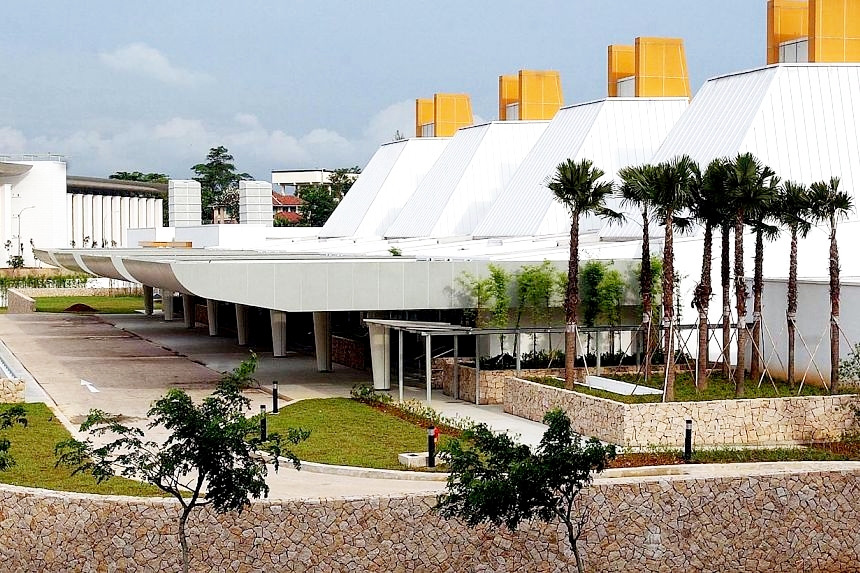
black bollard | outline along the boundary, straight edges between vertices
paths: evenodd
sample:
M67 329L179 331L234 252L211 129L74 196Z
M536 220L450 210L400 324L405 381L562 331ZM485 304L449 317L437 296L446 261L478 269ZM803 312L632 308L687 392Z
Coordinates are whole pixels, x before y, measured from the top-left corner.
M427 429L428 445L428 459L427 466L431 468L435 468L435 428L432 426Z
M273 403L272 414L279 414L278 399L278 382L273 380L272 385L272 397Z
M260 437L261 441L267 441L267 430L266 407L263 403L260 406L261 419L260 420Z
M684 457L684 461L688 463L691 459L692 451L692 429L693 421L687 418L685 428L685 436Z

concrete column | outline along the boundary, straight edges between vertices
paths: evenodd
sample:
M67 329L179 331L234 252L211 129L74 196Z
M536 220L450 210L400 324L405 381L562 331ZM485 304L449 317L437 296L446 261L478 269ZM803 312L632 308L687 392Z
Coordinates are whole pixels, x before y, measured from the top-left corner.
M248 305L235 304L236 325L238 338L238 344L245 347L248 343L249 334L248 313Z
M318 372L328 372L332 371L331 341L331 312L314 312L313 315L315 346Z
M145 315L150 316L153 314L154 303L153 302L153 287L145 285L143 285L143 291L144 307Z
M161 228L164 226L163 215L163 199L156 199L155 202L154 225L155 228Z
M74 241L74 247L78 248L82 248L83 236L84 236L83 227L83 196L79 194L72 194L72 225L73 231L72 238L69 245L72 246L71 241Z
M432 338L430 334L426 334L425 337L425 371L426 393L426 400L428 403L432 401Z
M67 235L64 247L70 247L74 238L75 227L74 208L74 203L73 199L74 195L66 193L66 203L67 215L69 222L67 226ZM0 210L4 211L0 217L4 224L4 228L7 232L11 227L11 221L6 222L6 214L9 211L5 208L6 202L6 196L11 194L11 185L0 185ZM0 243L4 243L9 238L4 235L0 237Z
M182 294L183 308L183 314L185 327L190 329L195 327L196 322L195 318L194 297L187 294Z
M390 330L383 325L369 324L370 343L371 353L371 362L374 385L374 389L379 390L390 390L390 351L389 353ZM402 387L402 338L400 338L399 364L398 384ZM402 402L402 389L398 393Z
M218 300L208 299L206 300L207 306L207 312L209 332L209 336L217 336L219 332L218 325Z
M139 228L139 200L135 197L130 197L129 200L129 208L128 229L134 229Z
M286 356L286 318L287 312L276 310L270 310L270 319L272 336L273 354L274 357L282 357Z
M124 238L121 227L120 206L120 196L112 196L110 200L111 207L110 212L111 234L113 243L112 246L120 247L124 245Z
M121 246L138 246L136 245L128 245L127 236L128 238L127 231L129 227L129 197L120 197L120 226Z
M93 195L83 195L82 199L83 215L82 241L86 240L86 243L78 245L79 248L89 248L94 240L93 233L92 215Z
M103 223L103 213L102 209L103 203L102 196L93 196L92 207L92 239L91 243L97 247L102 249L104 236Z
M162 303L163 315L164 321L173 321L173 298L174 294L173 291L163 289L161 290L162 298Z

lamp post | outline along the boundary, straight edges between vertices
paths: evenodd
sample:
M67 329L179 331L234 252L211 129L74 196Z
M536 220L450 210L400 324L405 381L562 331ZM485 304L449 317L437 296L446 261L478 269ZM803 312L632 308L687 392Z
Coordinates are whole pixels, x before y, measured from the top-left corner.
M23 257L23 249L21 237L21 217L23 212L29 209L35 208L35 206L27 206L18 211L16 216L18 220L17 227L17 232L18 232L17 236L19 251L19 256Z

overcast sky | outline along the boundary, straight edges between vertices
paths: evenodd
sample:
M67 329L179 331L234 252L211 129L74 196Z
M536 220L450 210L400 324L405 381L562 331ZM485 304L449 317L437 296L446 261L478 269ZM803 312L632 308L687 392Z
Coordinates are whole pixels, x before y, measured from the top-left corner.
M67 155L69 174L104 177L116 171L164 172L175 178L189 178L191 165L203 161L210 146L225 145L235 157L236 167L266 181L273 169L364 166L378 146L397 132L414 134L414 99L438 92L469 92L476 120L496 119L498 76L523 68L560 70L566 104L602 98L606 92L606 45L633 42L634 36L679 36L685 39L694 94L707 78L765 64L766 0L485 0L340 0L181 1L41 0L4 2L0 52L0 154L53 152Z

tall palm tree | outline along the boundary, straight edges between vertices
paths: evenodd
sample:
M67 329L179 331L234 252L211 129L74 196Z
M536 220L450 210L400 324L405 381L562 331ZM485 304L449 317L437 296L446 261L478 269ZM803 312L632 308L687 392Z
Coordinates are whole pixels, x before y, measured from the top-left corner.
M575 378L575 361L577 354L577 312L579 305L579 290L578 286L579 256L578 250L579 220L582 215L595 215L612 220L622 220L623 215L607 207L606 200L614 193L614 185L610 182L599 182L604 174L602 170L594 166L590 160L584 159L578 162L568 159L557 166L555 175L548 181L547 186L554 194L557 200L567 208L571 216L570 252L567 287L564 306L566 322L565 337L565 374L567 387L572 388Z
M642 302L642 330L644 338L644 351L643 370L646 381L650 376L652 352L652 295L653 291L650 248L649 226L653 216L652 200L657 170L655 166L648 164L622 168L618 174L621 180L620 193L623 205L639 208L642 221L642 238L640 279L640 294Z
M812 214L808 188L804 185L786 181L782 186L780 190L777 203L778 207L777 214L780 223L789 230L791 237L786 313L788 346L787 367L787 377L789 384L793 384L795 377L795 353L797 298L797 251L798 237L805 238L811 229Z
M743 239L744 227L748 219L748 214L758 212L763 202L769 202L773 191L768 181L776 175L769 167L763 164L749 152L737 156L731 163L728 171L727 186L728 198L735 215L734 227L735 251L735 263L734 267L736 303L738 319L737 335L737 367L735 373L735 382L736 396L740 398L744 395L746 335L746 304L747 292L744 274L744 250Z
M752 345L751 349L750 372L751 379L757 380L761 373L761 353L762 345L761 326L763 283L764 240L772 241L779 237L779 227L769 223L775 216L776 202L778 195L779 177L771 177L756 210L749 212L749 222L754 232L755 240L754 272L753 287L753 327L750 334Z
M664 225L665 232L664 237L663 272L662 282L663 296L663 326L665 331L664 350L666 370L664 393L664 401L674 401L674 345L672 341L674 318L674 307L673 300L675 276L674 269L674 253L673 240L675 227L688 228L690 220L679 215L690 206L690 187L695 173L698 168L692 159L685 155L660 164L657 168L656 184L653 198L656 218Z
M829 182L816 182L811 185L810 199L817 221L826 223L828 227L830 240L829 259L829 272L831 312L830 323L830 351L831 365L830 388L831 393L836 393L838 389L839 371L839 321L840 308L839 259L836 233L838 221L846 217L854 208L853 199L847 192L838 190L840 181L838 177L832 177Z
M708 310L712 295L711 276L711 265L713 246L713 229L723 224L726 219L725 198L726 164L722 159L715 159L708 166L705 172L692 188L690 210L693 217L704 229L704 235L701 277L694 291L693 307L697 309L699 318L697 372L696 381L698 390L707 389L707 373L709 338L709 323Z

